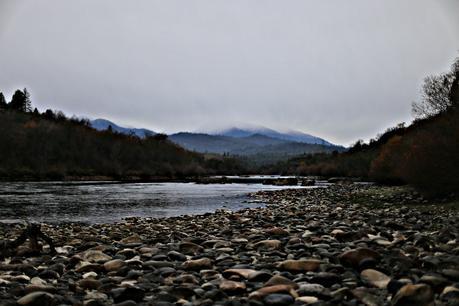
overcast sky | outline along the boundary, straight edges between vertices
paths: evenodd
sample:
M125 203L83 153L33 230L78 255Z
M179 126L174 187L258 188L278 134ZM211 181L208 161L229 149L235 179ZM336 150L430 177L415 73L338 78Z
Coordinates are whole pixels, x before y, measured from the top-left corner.
M459 54L459 0L319 0L315 1L225 0L147 0L143 1L91 0L66 1L58 0L0 0L0 88L9 98L14 89L26 87L31 91L33 103L41 110L48 108L63 110L66 114L109 119L124 125L149 128L164 132L211 129L235 125L261 125L277 129L294 129L320 136L337 143L347 145L360 138L367 139L398 122L411 120L411 102L418 99L423 77L445 71Z

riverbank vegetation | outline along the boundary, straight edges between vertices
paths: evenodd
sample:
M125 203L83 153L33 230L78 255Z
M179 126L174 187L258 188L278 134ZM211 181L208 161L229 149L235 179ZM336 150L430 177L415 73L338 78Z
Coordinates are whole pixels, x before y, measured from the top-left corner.
M13 179L73 179L84 178L135 179L180 178L190 176L221 174L230 174L241 171L242 167L236 159L215 156L209 157L188 151L168 141L166 136L160 134L142 139L109 131L99 132L89 127L88 119L68 118L62 113L50 110L40 113L35 107L33 111L29 92L25 89L16 91L9 103L6 102L4 95L0 93L0 179L6 180Z
M342 153L308 155L297 157L264 169L264 173L277 173L301 175L344 176L360 177L384 183L409 183L427 195L442 195L459 192L459 122L459 59L452 66L451 71L440 75L427 77L424 83L422 101L413 104L413 112L416 118L409 127L404 124L388 129L385 133L366 143L359 141L347 151Z

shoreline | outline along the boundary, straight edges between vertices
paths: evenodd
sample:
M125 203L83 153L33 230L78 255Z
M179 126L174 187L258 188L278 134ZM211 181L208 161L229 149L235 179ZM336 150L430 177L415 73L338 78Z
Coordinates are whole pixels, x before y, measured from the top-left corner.
M284 180L286 184L290 179L296 179L299 184L303 180L316 181L325 181L330 183L345 182L367 182L360 179L362 178L350 177L318 176L300 176L282 175L278 174L274 175L268 174L257 174L237 175L231 174L229 175L212 175L181 177L152 177L148 178L134 177L127 177L121 178L109 176L69 176L62 178L19 177L0 177L0 182L22 182L26 183L47 182L55 182L59 183L74 182L90 182L113 183L150 183L173 182L184 183L193 182L205 184L214 183L237 183L241 182L245 183L268 182L274 182L277 180Z
M57 247L57 257L43 253L35 257L26 257L27 246L18 248L19 255L0 264L0 299L6 305L15 305L18 300L25 306L39 299L49 301L49 305L83 303L87 305L103 305L121 303L128 305L239 305L343 304L390 305L390 300L396 305L408 305L404 301L427 306L434 301L439 305L448 301L459 301L459 245L459 210L430 204L416 193L403 188L338 184L327 188L264 191L255 193L253 198L262 198L268 204L263 208L248 208L234 212L222 210L201 215L160 218L129 218L114 224L42 224L42 231L52 238ZM24 226L18 224L0 226L0 240L16 238ZM435 217L428 212L435 208Z

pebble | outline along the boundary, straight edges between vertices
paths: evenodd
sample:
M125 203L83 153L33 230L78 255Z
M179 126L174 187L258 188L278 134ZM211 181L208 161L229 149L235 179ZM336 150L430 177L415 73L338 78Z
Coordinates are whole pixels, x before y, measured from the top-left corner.
M304 304L313 304L318 302L320 300L316 297L312 296L301 296L296 298L296 301L301 303Z
M376 270L370 269L366 269L361 272L361 279L365 282L374 287L376 287L382 289L386 289L388 284L391 280L391 278L383 273Z
M199 216L184 216L161 219L149 218L128 218L116 224L42 224L42 230L54 240L59 254L44 254L34 257L27 257L25 245L11 258L0 258L0 305L84 305L88 306L111 305L181 305L185 306L212 305L244 306L271 305L392 305L396 306L459 305L459 245L458 212L431 205L432 212L411 204L405 195L391 195L392 187L336 184L327 188L282 190L256 193L253 197L268 204L266 208L249 208L234 212L223 210ZM0 224L0 240L17 238L24 226L20 224ZM374 206L357 204L355 198L361 203L378 203Z
M193 260L189 260L183 263L182 267L186 270L199 270L208 269L212 268L212 261L208 258L201 258L199 259Z
M228 280L223 280L220 284L219 286L220 290L221 290L228 294L235 294L243 292L246 290L246 286L245 283Z
M425 306L429 306L434 305L434 293L430 286L423 284L417 284L415 285L409 284L402 287L396 294L392 300L392 306L406 306L410 305Z
M368 260L376 260L379 256L379 254L375 251L371 249L367 248L356 248L358 249L354 249L347 251L346 251L339 255L339 260L345 265L351 266L354 267L358 267L363 261Z
M50 306L54 304L55 303L55 299L54 295L41 291L37 291L28 294L17 300L17 304L19 305L36 306Z
M290 295L286 294L269 294L271 295L267 295L264 299L264 303L267 305L280 306L286 305L290 305L294 302L294 298Z
M314 259L311 259L307 260L287 260L280 262L276 267L282 270L286 270L292 272L301 272L314 271L318 269L321 263L321 261Z
M103 265L106 271L110 272L111 271L116 271L123 267L125 264L125 262L123 260L119 259L113 259L115 260L111 260L104 263Z

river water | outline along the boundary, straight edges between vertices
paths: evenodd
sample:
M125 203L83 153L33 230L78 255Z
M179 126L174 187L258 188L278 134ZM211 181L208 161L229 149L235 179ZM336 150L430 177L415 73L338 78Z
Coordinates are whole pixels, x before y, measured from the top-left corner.
M237 210L248 207L261 207L263 203L253 202L246 194L262 190L275 190L287 188L301 188L299 187L285 187L256 184L208 184L182 183L132 183L96 182L0 182L0 222L12 222L25 221L59 223L67 222L106 223L119 221L126 217L164 217L207 213L222 208Z

